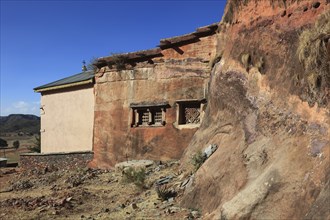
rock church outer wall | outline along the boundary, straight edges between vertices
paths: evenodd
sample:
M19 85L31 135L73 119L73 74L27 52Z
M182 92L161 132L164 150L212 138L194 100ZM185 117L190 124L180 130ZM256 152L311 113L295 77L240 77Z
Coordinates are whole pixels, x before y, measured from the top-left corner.
M200 38L198 41L174 48L169 48L161 51L164 56L152 59L153 64L141 62L137 64L134 68L119 71L104 67L100 69L95 78L95 89L94 148L94 158L90 165L96 167L106 168L113 165L118 162L135 159L147 159L158 160L179 159L198 128L179 129L177 125L177 100L202 99L207 97L208 85L210 73L209 61L215 56L215 38L212 34L211 36ZM132 127L132 110L129 105L132 103L141 103L144 102L168 102L169 106L166 109L166 125L157 127Z

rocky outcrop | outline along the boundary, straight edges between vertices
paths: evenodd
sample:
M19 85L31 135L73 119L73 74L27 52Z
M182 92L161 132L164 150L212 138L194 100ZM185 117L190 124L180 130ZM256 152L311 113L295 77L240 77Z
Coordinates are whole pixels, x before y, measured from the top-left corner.
M241 218L264 219L326 219L330 217L329 204L330 154L329 123L330 125L329 82L329 34L330 6L325 0L317 2L307 1L243 1L229 0L218 33L217 56L222 58L214 65L211 75L209 101L201 127L195 134L182 159L184 169L189 166L192 155L210 144L217 144L218 148L195 173L193 184L186 189L181 203L187 207L201 209L205 218L214 219L237 219ZM314 34L317 28L318 34L306 42L306 33L312 29ZM315 42L317 50L311 51Z

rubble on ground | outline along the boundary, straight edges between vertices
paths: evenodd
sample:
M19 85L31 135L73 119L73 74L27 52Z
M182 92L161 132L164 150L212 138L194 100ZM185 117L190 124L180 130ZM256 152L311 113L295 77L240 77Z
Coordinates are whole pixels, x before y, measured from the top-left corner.
M146 175L143 188L136 187L133 183L125 183L121 172L116 172L116 170L85 169L69 170L45 169L42 171L32 170L23 172L19 169L0 169L0 175L5 177L10 181L4 182L0 182L4 189L0 193L0 206L1 218L12 219L33 219L37 218L46 219L61 219L65 218L82 219L98 219L155 218L196 219L197 215L191 210L179 207L179 201L182 194L182 188L180 188L185 179L177 161L161 162L143 163ZM160 189L164 193L164 197L160 198L158 190Z

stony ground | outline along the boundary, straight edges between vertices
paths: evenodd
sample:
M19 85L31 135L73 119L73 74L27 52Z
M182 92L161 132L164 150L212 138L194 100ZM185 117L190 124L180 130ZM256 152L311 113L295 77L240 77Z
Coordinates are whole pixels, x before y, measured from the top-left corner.
M173 161L171 162L155 165L145 168L145 180L136 182L134 178L139 178L133 176L133 182L129 182L126 175L121 170L99 170L95 169L57 170L53 168L49 168L45 170L37 170L33 169L26 171L21 170L17 168L0 168L0 219L117 219L196 219L202 214L195 210L180 208L179 203L182 192L182 185L188 177L180 171L178 162ZM157 186L156 181L168 176L172 177L169 182L163 185Z

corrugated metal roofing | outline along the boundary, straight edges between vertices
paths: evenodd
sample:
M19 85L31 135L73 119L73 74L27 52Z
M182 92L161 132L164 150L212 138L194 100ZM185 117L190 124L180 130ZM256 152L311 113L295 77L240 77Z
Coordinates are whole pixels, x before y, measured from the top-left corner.
M48 88L60 86L69 84L81 82L89 80L93 78L94 76L94 71L87 71L77 74L61 79L47 84L34 88L35 91L42 90Z

